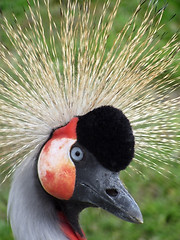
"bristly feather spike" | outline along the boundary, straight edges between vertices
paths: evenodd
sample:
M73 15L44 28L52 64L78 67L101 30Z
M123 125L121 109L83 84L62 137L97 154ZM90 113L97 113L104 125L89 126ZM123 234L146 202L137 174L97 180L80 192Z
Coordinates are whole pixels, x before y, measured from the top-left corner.
M136 152L134 164L131 168L138 172L138 164L143 165L163 174L168 171L166 165L179 161L177 157L179 153L178 130L180 126L178 118L179 104L179 98L174 95L179 86L178 79L173 77L178 67L178 59L177 55L179 51L178 34L174 34L160 49L158 44L164 37L162 18L167 4L160 8L157 7L159 1L141 1L134 13L125 26L118 33L111 48L106 50L113 25L121 0L116 1L112 11L108 13L110 1L105 2L98 20L94 18L98 7L92 9L90 0L81 5L78 1L72 2L68 0L65 7L60 0L60 23L54 20L51 13L49 0L44 0L48 22L48 29L45 28L39 0L34 0L34 9L27 0L29 12L25 12L27 26L23 28L14 15L14 28L4 16L1 26L12 46L13 51L9 50L4 44L0 42L0 56L1 60L0 71L0 107L1 111L0 120L0 165L5 179L13 172L22 161L26 161L27 156L40 148L48 138L52 130L67 123L75 116L84 114L102 105L111 105L122 110L131 122L136 140ZM138 22L138 15L147 3L147 9L144 13L144 18L139 26Z

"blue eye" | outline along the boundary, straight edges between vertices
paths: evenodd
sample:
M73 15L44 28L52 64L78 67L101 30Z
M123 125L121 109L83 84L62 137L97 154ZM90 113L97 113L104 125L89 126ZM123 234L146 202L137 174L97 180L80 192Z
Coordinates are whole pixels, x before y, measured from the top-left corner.
M70 154L71 158L75 161L81 161L82 160L84 155L82 150L78 147L73 147L70 152Z

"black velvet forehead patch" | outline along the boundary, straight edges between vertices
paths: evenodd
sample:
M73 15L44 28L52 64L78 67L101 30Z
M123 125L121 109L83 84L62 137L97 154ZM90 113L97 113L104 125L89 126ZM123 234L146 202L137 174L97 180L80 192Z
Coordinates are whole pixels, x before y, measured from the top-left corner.
M77 141L95 156L100 163L106 168L112 171L117 172L124 169L128 166L134 155L134 147L135 143L133 134L131 126L128 119L126 117L121 111L111 106L103 106L98 108L97 108L82 116L79 116L79 120L77 124Z

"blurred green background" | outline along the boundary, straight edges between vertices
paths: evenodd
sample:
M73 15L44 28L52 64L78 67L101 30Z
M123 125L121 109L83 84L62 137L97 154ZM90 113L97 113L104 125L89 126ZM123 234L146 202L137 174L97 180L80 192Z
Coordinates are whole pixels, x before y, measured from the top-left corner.
M144 224L140 225L137 225L125 222L99 209L86 209L81 215L81 221L82 227L86 234L88 240L119 240L123 239L130 240L180 240L180 165L175 163L170 167L167 166L167 170L169 170L173 173L167 177L158 174L149 169L143 169L144 177L134 173L131 177L126 171L121 173L121 178L132 195L138 203L141 209L144 219ZM0 240L12 240L13 238L10 227L7 221L6 210L10 180L8 180L0 188ZM180 0L171 0L162 21L167 23L165 30L167 34L162 41L167 41L168 36L172 35L180 26ZM24 9L27 10L27 4L26 0L0 0L0 12L2 13L10 19L12 19L12 12L16 15L19 21L25 26L26 21L24 17ZM113 40L119 29L129 18L135 9L139 1L135 0L130 1L122 0L120 7L120 12L114 24L112 35ZM51 7L52 13L55 17L59 14L58 5L58 0L51 0ZM101 0L97 1L93 0L93 6L98 2L98 11L101 11L104 1ZM5 42L6 38L1 29L0 32L0 41ZM175 12L177 15L173 20L169 21L174 14ZM159 5L165 4L165 1L159 1ZM112 1L112 8L115 1ZM11 48L10 44L8 47Z

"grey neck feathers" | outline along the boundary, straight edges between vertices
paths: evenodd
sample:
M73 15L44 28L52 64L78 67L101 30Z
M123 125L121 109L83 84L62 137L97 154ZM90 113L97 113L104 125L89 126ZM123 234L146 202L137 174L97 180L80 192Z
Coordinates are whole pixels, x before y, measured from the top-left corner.
M37 154L33 154L35 155L27 158L24 162L16 171L14 175L9 197L8 206L8 217L9 217L13 233L16 240L68 240L61 231L56 210L52 202L48 197L48 196L42 189L37 178L36 173L36 158Z

